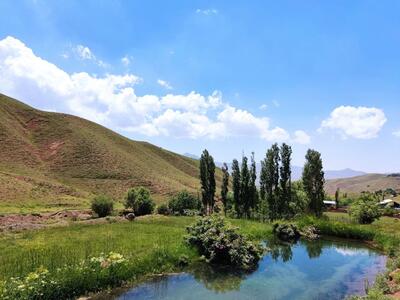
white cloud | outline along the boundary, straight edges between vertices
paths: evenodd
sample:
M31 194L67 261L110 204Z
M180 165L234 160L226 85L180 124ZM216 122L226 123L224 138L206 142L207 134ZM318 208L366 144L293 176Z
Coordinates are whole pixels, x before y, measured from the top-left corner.
M400 138L400 130L398 131L393 132L393 135Z
M82 45L78 45L74 47L73 50L78 56L80 58L84 60L95 60L96 58L92 52L88 47Z
M100 67L105 68L109 67L108 66L105 62L97 58L94 54L87 46L81 45L77 45L75 46L70 48L70 52L76 57L81 60L85 60L90 61L96 64ZM62 54L62 57L66 59L70 56L68 52Z
M196 12L197 14L210 15L216 15L218 14L218 10L216 9L197 9Z
M363 107L341 106L334 109L331 113L329 118L322 121L319 131L325 128L336 130L341 134L343 138L351 137L359 139L369 139L377 137L379 132L387 120L383 111L380 109L372 107Z
M131 62L131 61L130 57L126 56L125 55L122 59L121 57L121 61L124 66L129 66Z
M294 132L294 136L293 140L295 143L302 144L309 144L311 142L311 138L307 133L302 130L298 130Z
M173 89L171 85L167 81L160 79L158 79L157 82L159 85L169 90Z
M279 127L271 127L269 118L263 117L257 117L245 110L239 109L223 102L221 92L215 90L210 96L205 96L193 91L185 95L168 94L164 96L150 95L136 95L134 87L141 82L141 78L132 74L119 75L107 74L103 76L95 76L85 72L73 73L68 73L51 63L35 55L32 50L13 37L8 37L0 41L0 92L11 96L41 108L51 108L58 111L71 113L94 121L119 131L140 133L149 136L167 136L185 138L205 138L249 136L270 141L290 140L290 136L287 131ZM304 141L304 135L295 132L295 140Z
M268 106L267 104L263 104L259 106L259 109L261 110L265 110L269 107Z

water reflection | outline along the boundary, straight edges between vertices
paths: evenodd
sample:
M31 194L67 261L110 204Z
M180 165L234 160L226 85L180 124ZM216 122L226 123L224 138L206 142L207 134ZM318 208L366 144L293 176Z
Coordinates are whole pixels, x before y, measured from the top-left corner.
M323 240L311 241L301 240L293 244L285 243L272 239L264 243L269 250L260 262L258 268L250 273L236 272L230 269L212 267L206 264L200 264L184 273L157 278L140 285L122 294L117 298L122 300L143 299L175 300L180 299L282 299L344 299L347 294L363 294L365 277L372 282L377 273L384 270L385 257L359 244L340 240L332 241ZM115 299L114 296L107 299Z

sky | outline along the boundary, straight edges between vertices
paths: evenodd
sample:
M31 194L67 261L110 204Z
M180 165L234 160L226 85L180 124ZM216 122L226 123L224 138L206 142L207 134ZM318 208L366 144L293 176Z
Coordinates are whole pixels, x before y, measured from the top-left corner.
M294 165L303 165L305 152L310 148L320 151L325 168L332 170L348 168L369 172L400 172L400 3L395 1L177 1L85 1L1 0L0 9L4 17L0 18L0 92L40 109L77 115L101 124L135 140L144 140L178 153L198 154L206 147L219 163L254 153L257 160L261 160L273 142L292 144Z

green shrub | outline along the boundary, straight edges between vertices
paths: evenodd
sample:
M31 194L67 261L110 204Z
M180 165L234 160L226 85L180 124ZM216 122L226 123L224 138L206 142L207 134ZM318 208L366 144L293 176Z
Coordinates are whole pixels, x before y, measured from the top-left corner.
M300 237L300 233L296 225L291 223L275 223L273 226L273 232L280 240L287 241L295 241L299 239Z
M126 208L130 208L134 210L135 215L139 216L144 215L151 214L154 210L155 204L150 195L150 191L147 189L143 187L137 187L139 188L135 188L129 189L125 198L125 206Z
M184 210L199 210L201 206L201 202L196 197L185 190L183 190L176 195L171 198L168 204L168 205L170 209L174 214L178 213L182 215L184 214Z
M380 217L380 214L378 206L375 200L371 196L367 195L363 195L358 199L351 205L349 210L349 214L352 219L360 224L369 224Z
M95 197L92 201L91 206L92 211L98 215L100 217L105 217L111 214L113 210L113 203L112 199L107 196L103 195L100 195Z
M247 270L253 269L257 264L262 255L262 251L261 247L250 242L233 228L226 225L224 219L221 217L205 217L200 219L194 224L187 228L188 234L186 241L191 245L197 248L201 255L204 255L209 263L235 267L240 269Z
M157 213L163 215L169 215L170 213L170 209L169 209L167 204L163 203L164 204L160 204L157 208Z

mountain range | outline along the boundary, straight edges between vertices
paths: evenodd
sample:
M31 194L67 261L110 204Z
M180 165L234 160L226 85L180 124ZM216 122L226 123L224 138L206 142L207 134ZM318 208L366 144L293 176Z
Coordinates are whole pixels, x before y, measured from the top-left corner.
M329 180L330 179L348 178L358 176L366 175L367 173L365 172L353 170L349 168L345 168L347 169L337 170L324 170L325 174L325 179ZM303 168L299 166L292 166L292 180L298 180L301 178L302 174ZM183 155L188 157L194 159L198 160L200 158L197 155L188 153L184 153ZM261 163L257 162L259 163L256 163L256 169L258 173L257 176L259 179L259 173L261 169ZM221 167L223 163L221 162L215 162L216 166ZM227 163L229 170L231 167L231 163Z

